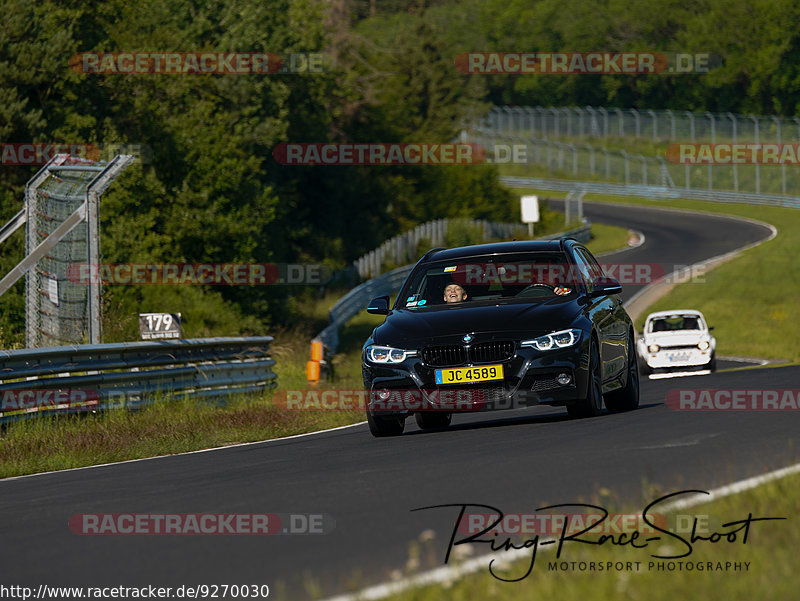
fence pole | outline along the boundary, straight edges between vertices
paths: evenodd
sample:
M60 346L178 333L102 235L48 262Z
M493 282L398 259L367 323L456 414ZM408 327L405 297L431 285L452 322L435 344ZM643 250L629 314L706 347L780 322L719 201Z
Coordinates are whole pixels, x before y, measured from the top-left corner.
M760 177L759 166L757 162L755 164L755 190L756 194L760 194ZM755 144L759 144L759 128L758 117L750 114L750 118L754 121Z
M559 112L557 108L551 107L547 110L549 110L553 116L553 123L554 137L558 137L560 132L559 123Z
M597 110L603 115L603 123L604 121L603 130L603 134L604 138L608 138L608 113L606 109L600 106Z
M670 120L670 141L675 141L676 137L676 131L675 118L674 113L670 110L666 110L665 113L669 116Z
M715 142L715 119L713 114L708 112L704 113L710 122L711 136L711 143L714 144ZM710 163L707 167L708 187L709 191L713 189L712 174L712 166Z
M569 144L566 146L572 150L573 164L573 176L578 177L578 160L577 149L574 144Z
M652 119L653 141L657 142L658 138L657 129L657 117L655 112L650 108L647 112L649 113Z
M527 120L528 124L527 130L530 136L535 133L535 110L530 107L525 107L524 110L528 118Z
M640 116L639 112L635 109L629 109L634 118L635 128L635 137L641 137Z
M727 115L732 122L732 127L733 141L734 145L737 141L737 125L738 121L736 116L732 113L728 111ZM734 190L738 192L738 169L736 163L734 163L733 166L734 186Z
M626 151L622 150L620 152L624 160L625 176L625 181L626 185L630 185L630 175L629 156Z
M776 116L771 116L776 125L776 135L778 147L780 148L781 142L781 120ZM784 162L781 162L781 185L782 193L785 194L786 192L786 166Z

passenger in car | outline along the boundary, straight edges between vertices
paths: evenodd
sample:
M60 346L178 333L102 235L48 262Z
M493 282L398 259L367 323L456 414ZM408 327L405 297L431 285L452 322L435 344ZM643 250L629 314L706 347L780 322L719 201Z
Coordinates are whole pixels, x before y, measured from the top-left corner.
M444 301L447 303L458 303L467 299L467 294L463 287L457 284L453 283L445 287L444 292Z

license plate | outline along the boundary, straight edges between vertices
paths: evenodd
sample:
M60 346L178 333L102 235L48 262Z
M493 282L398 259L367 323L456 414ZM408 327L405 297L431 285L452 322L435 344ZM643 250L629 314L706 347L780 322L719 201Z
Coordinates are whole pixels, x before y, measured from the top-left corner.
M672 362L673 361L685 361L689 359L689 353L688 353L682 352L684 353L673 353L668 355L668 360Z
M503 367L501 363L494 365L475 367L453 368L449 369L436 369L435 374L437 384L451 384L468 383L499 380L503 380Z

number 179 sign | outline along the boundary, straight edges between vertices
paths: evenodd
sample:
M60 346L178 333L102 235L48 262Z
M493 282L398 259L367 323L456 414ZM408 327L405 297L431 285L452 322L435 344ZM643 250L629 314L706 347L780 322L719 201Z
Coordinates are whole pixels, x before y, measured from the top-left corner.
M146 313L144 314L139 314L139 324L141 337L143 340L158 339L176 339L181 338L181 313Z

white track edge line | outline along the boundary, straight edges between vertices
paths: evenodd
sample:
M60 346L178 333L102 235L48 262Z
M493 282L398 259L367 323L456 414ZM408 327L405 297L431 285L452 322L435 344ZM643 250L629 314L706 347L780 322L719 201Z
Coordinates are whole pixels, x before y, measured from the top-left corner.
M327 598L322 601L376 601L421 586L451 582L485 567L493 559L502 565L524 558L530 554L529 549L522 549L506 552L500 558L495 554L486 554L466 561L455 567L442 566L405 579L375 585L350 594L345 594ZM742 492L795 473L800 473L800 462L790 466L734 482L711 490L708 495L697 494L685 499L662 505L661 511L668 512L700 505ZM547 551L551 547L538 550Z

